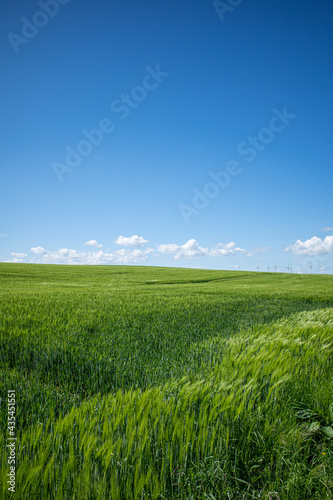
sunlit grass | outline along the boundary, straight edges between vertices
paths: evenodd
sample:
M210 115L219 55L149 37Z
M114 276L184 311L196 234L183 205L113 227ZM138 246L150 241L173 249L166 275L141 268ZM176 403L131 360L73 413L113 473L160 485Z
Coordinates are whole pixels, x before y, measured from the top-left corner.
M270 498L275 491L282 499L330 498L333 491L333 399L332 395L333 303L333 279L328 276L300 276L134 267L93 267L32 266L1 264L0 273L4 286L1 293L1 399L6 398L8 389L15 389L17 396L17 474L18 498L86 498L137 499L142 498L213 499ZM6 490L5 434L6 408L1 404L2 492Z

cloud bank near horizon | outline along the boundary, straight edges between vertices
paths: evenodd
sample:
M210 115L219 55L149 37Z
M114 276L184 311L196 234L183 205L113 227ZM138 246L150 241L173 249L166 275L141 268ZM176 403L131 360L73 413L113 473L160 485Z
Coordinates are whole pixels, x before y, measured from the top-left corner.
M134 235L130 237L120 236L114 240L114 245L126 247L121 249L113 251L105 251L100 249L103 245L98 243L95 239L89 240L83 244L92 248L88 251L82 251L74 249L64 248L56 250L49 250L39 245L30 249L32 256L22 252L11 252L12 258L6 262L18 262L52 264L75 264L90 265L113 264L136 264L147 260L149 256L156 257L163 255L170 255L174 260L185 259L191 259L201 257L210 257L214 258L227 257L239 255L251 256L253 254L245 249L238 247L235 242L225 243L219 243L215 246L211 248L202 247L195 239L190 239L182 245L173 243L163 244L159 244L154 248L145 246L149 241L141 236Z
M165 243L157 244L154 248L146 245L149 241L141 236L134 235L130 236L119 236L114 239L114 245L124 247L113 251L109 249L105 251L100 248L104 246L94 239L86 241L83 245L91 248L84 250L62 248L54 250L49 250L39 245L30 248L30 252L11 252L11 257L5 262L22 263L65 264L98 265L117 264L138 264L145 261L150 257L168 256L174 260L184 260L195 259L204 257L213 259L227 257L250 257L258 253L269 253L273 248L269 246L255 248L250 250L237 246L235 242L219 243L210 248L201 246L198 241L192 238L183 244L171 243ZM295 255L310 256L333 253L333 235L322 239L316 236L304 241L298 240L293 244L288 245L282 252L289 252Z

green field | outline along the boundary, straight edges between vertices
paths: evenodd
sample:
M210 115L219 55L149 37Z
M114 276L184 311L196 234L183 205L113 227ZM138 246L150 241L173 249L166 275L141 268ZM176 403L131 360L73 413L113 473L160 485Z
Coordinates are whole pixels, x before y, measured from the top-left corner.
M196 499L227 500L242 499L293 500L333 498L333 276L216 271L127 266L63 266L2 263L0 267L1 292L0 317L1 344L0 349L1 498L34 499ZM8 449L7 390L16 390L16 494L8 493Z

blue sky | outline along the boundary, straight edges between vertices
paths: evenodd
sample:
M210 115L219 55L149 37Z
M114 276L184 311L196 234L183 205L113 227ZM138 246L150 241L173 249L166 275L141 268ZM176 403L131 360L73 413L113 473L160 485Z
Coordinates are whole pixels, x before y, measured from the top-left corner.
M293 267L294 272L333 273L332 157L332 28L333 6L330 2L267 0L217 2L200 0L130 0L126 2L99 0L18 0L0 5L0 53L2 62L1 97L1 176L0 261L93 264L131 264L252 270Z

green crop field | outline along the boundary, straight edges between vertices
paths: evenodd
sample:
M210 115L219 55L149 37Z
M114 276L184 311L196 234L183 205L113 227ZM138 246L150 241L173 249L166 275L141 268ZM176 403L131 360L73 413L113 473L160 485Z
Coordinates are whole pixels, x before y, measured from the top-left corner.
M34 499L129 499L192 499L229 500L240 499L293 500L333 498L333 276L238 272L126 266L63 266L2 263L0 267L1 291L0 398L1 498ZM15 391L15 411L16 493L8 492L9 455L8 391Z

